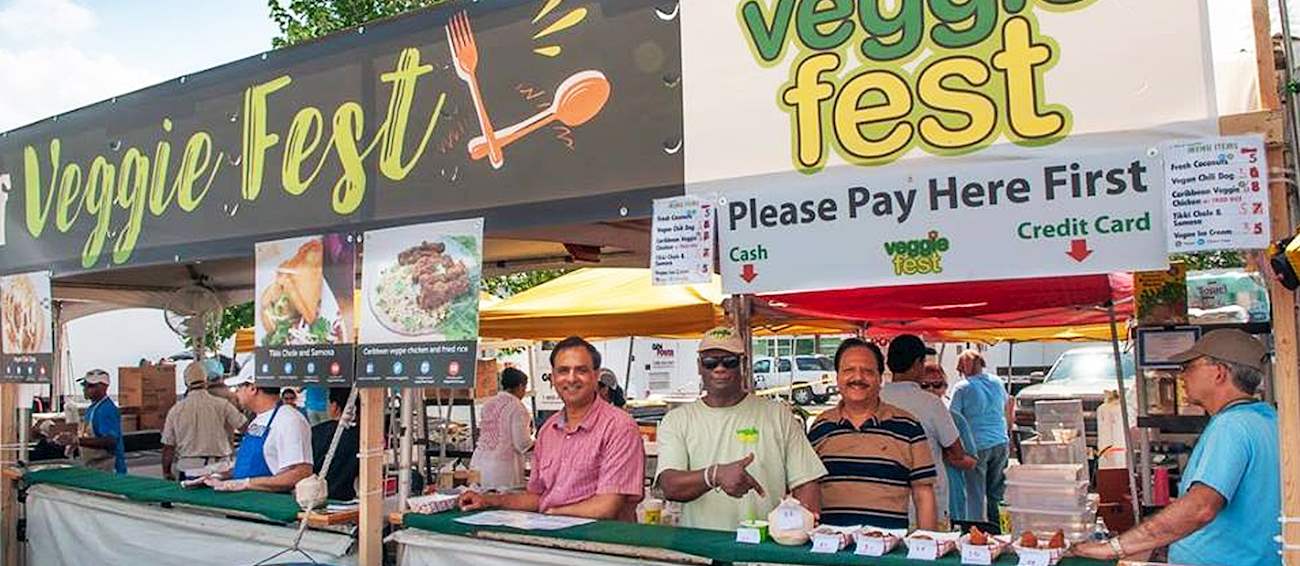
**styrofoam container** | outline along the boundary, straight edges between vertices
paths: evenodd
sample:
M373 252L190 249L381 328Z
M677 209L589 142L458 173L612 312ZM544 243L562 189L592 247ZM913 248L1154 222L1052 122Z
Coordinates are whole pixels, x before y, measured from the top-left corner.
M1024 464L1008 468L1006 474L1008 481L1040 483L1072 483L1088 480L1087 466L1083 464L1057 464L1035 465Z
M1009 507L1023 507L1049 509L1067 511L1088 509L1088 480L1069 483L1047 483L1012 481L1006 483L1006 502Z
M1026 531L1031 531L1042 540L1048 540L1058 530L1062 530L1067 540L1077 542L1088 539L1095 528L1096 510L1089 507L1081 511L1065 511L1035 507L1007 507L1011 517L1013 533L1017 535Z

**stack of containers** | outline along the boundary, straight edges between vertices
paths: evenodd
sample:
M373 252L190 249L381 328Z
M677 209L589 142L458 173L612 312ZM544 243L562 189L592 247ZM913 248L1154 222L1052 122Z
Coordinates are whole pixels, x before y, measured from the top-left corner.
M1058 530L1063 531L1068 541L1077 542L1089 538L1095 529L1096 503L1088 494L1089 480L1082 402L1078 400L1063 401L1040 401L1035 406L1038 438L1021 442L1022 465L1009 468L1006 497L1014 534L1031 531L1042 540L1047 540Z

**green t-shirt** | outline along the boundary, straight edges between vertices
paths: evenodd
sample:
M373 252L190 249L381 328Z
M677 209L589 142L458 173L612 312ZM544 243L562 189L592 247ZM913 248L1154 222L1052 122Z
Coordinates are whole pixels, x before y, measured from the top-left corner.
M657 430L658 462L656 477L666 470L700 470L712 465L733 462L752 452L756 457L747 469L763 488L767 496L761 499L754 491L739 500L717 489L683 505L682 526L733 531L740 522L751 518L766 519L767 514L778 505L788 491L826 475L826 469L808 441L802 423L784 406L776 402L750 395L733 407L713 408L700 401L668 411Z

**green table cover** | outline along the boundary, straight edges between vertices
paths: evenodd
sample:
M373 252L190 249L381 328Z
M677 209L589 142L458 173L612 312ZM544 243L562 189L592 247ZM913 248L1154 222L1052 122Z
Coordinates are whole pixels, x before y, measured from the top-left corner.
M176 503L228 511L234 511L259 515L269 520L282 523L296 522L300 508L291 494L256 492L217 492L208 488L184 489L178 483L156 478L116 474L87 468L73 467L26 472L24 482L29 485L46 484L62 486L121 496L133 501L152 503Z
M834 554L812 554L808 545L796 547L783 546L770 541L757 545L735 543L735 533L721 531L639 524L613 521L601 521L554 531L522 531L507 527L467 525L454 521L468 513L454 511L431 515L408 513L402 518L405 527L444 534L470 536L481 530L519 533L561 539L662 548L707 558L722 563L757 562L810 565L861 565L868 564L899 565L933 564L960 565L960 556L953 552L934 563L909 560L902 545L891 554L879 558L854 555L850 548ZM1066 557L1060 566L1089 566L1115 563ZM1016 564L1017 559L1013 552L1005 552L996 564Z

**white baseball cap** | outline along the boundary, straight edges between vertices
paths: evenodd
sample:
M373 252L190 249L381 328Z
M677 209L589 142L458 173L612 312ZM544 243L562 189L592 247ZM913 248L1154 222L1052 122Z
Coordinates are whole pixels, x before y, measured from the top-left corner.
M97 384L108 385L110 382L110 376L107 371L100 369L91 369L83 377L78 380L78 384L85 385Z
M243 366L237 374L224 380L225 385L232 388L245 384L255 382L254 367L254 363L248 363Z

